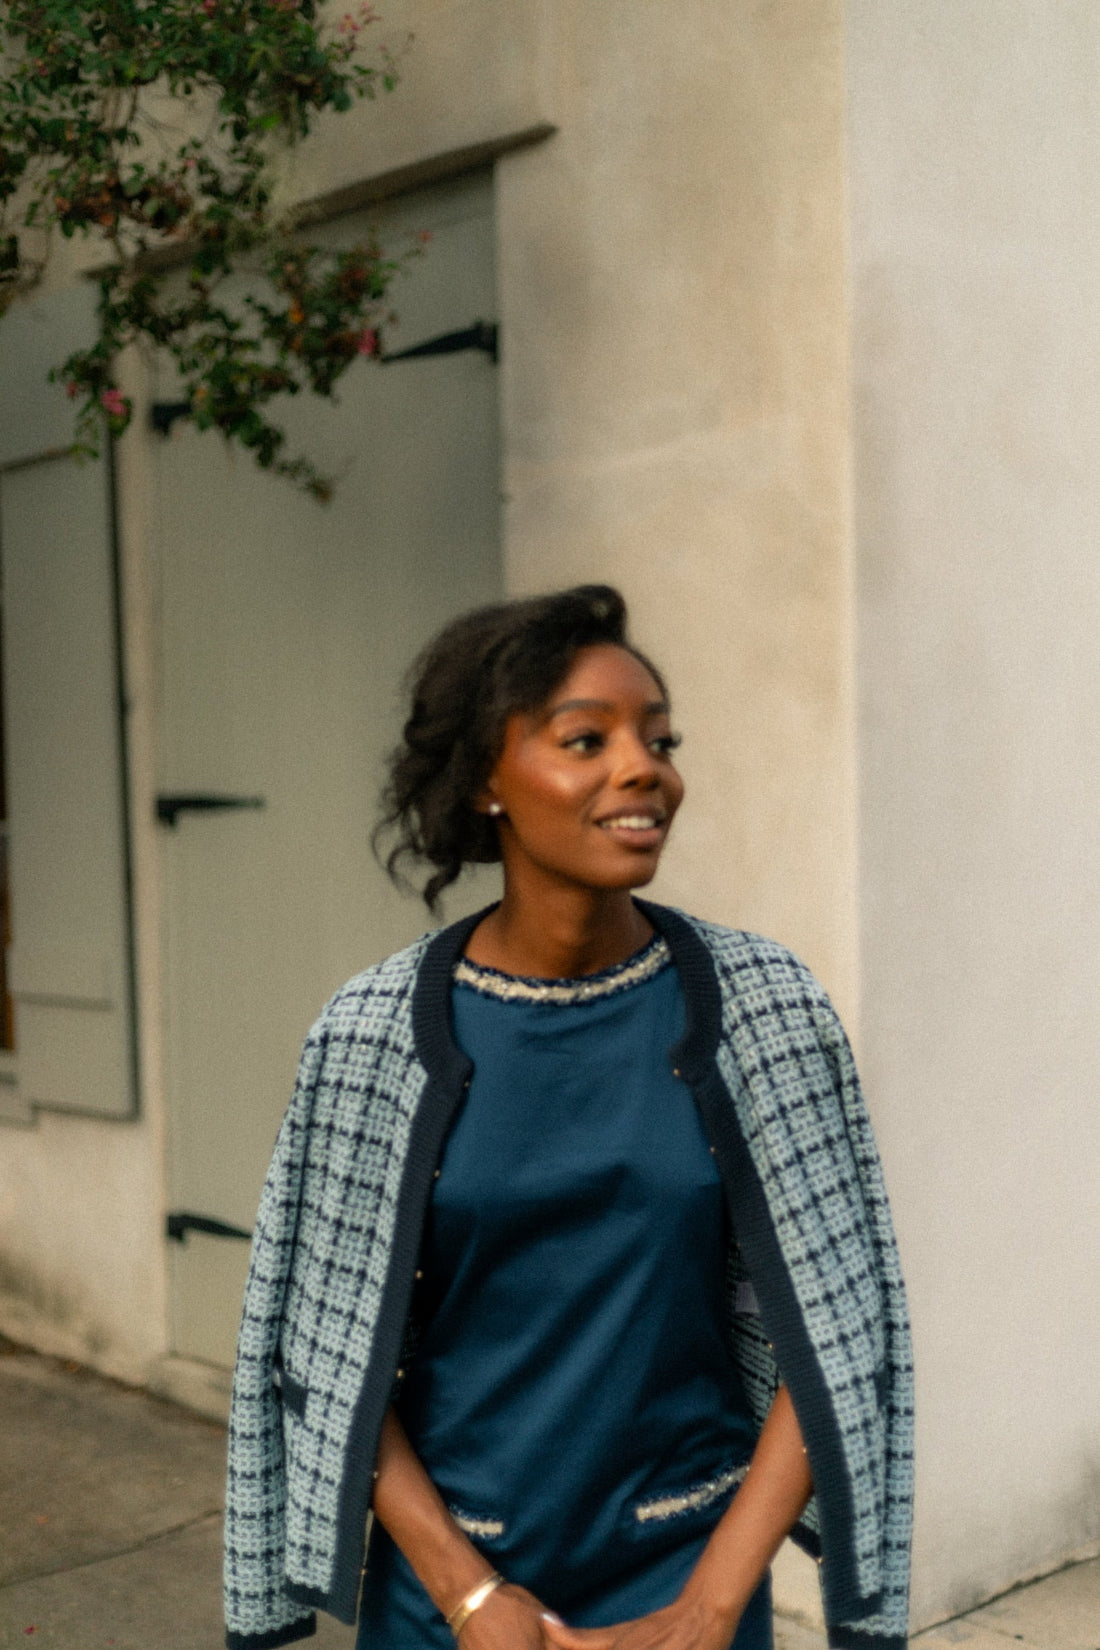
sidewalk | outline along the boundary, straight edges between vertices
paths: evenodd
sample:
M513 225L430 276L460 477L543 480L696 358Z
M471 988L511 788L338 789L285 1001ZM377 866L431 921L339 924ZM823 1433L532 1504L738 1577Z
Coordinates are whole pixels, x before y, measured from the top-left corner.
M220 1531L224 1468L224 1429L141 1392L119 1386L77 1368L7 1347L0 1340L0 1650L218 1650L223 1643L220 1601ZM914 1638L912 1650L1011 1650L1100 1650L1100 1562L1099 1558L1009 1594L976 1612ZM823 1636L793 1621L777 1622L776 1650L823 1650ZM320 1650L353 1650L355 1633L324 1615L311 1645Z

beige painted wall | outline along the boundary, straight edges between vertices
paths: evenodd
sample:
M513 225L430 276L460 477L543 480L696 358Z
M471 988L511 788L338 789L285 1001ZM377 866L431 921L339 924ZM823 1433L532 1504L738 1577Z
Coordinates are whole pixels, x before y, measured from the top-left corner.
M1 1220L4 1254L0 1269L0 1326L6 1334L52 1353L89 1363L123 1379L142 1383L164 1347L163 1206L156 1126L41 1113L33 1128L4 1128L2 1144L5 1162Z
M1100 421L1100 227L1095 182L1100 162L1100 12L1087 0L1051 5L854 0L849 9L856 509L859 574L863 1058L892 1181L911 1294L918 1356L917 1619L953 1613L1100 1536L1100 1289L1100 1069L1096 982L1100 974L1100 558L1100 483L1095 440Z
M632 606L637 636L668 669L683 731L688 797L657 893L711 917L763 930L793 945L825 978L849 1016L855 1007L854 870L846 484L846 352L839 7L825 4L747 7L697 0L673 8L648 0L558 6L553 112L559 135L498 164L507 561L512 587L520 591L598 578L621 584Z

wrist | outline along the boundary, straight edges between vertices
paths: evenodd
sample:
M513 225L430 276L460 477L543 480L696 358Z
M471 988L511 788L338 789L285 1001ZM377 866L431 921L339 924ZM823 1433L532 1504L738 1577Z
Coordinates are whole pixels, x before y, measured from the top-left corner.
M681 1591L679 1601L702 1625L715 1627L725 1635L721 1642L728 1644L739 1623L749 1595L736 1577L720 1576L715 1568L700 1560Z
M419 1517L406 1504L401 1520L380 1516L380 1520L403 1553L435 1607L447 1619L471 1593L494 1574L493 1566L474 1546L441 1506L422 1510Z
M447 1624L453 1636L457 1641L463 1628L470 1619L502 1584L504 1579L499 1573L494 1571L470 1591L447 1617Z
M441 1555L431 1567L430 1578L420 1577L436 1607L449 1623L454 1615L479 1588L490 1581L496 1573L490 1563L470 1545L465 1551L451 1550L445 1558Z

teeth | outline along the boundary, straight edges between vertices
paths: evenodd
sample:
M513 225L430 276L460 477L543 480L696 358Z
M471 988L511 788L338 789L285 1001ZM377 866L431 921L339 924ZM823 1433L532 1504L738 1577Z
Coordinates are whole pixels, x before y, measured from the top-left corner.
M608 819L600 822L602 828L653 829L658 823L657 819L651 816L624 816Z

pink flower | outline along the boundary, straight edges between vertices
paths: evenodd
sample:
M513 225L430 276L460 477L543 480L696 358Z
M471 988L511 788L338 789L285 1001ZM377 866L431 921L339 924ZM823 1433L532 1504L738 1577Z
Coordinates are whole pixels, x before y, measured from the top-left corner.
M201 0L201 8L208 17L213 15L217 8L217 0Z
M380 351L378 336L374 328L367 328L359 335L357 347L359 354L370 356L378 355Z
M342 35L353 35L359 32L360 24L354 19L350 13L345 13L338 26L338 33Z
M125 417L128 412L128 404L125 398L117 388L109 388L101 393L100 402L105 412L112 417Z
M67 397L73 400L79 393L79 386L76 380L70 379L66 384L65 388Z

